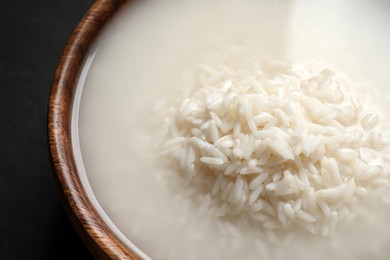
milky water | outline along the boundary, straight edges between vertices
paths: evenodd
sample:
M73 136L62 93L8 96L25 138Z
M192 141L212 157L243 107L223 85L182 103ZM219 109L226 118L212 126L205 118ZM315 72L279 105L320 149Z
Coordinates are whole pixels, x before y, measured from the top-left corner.
M156 1L144 0L127 5L105 30L93 50L82 75L76 105L74 137L80 139L80 150L76 147L76 153L81 152L82 160L77 161L82 173L82 180L87 190L95 195L93 202L116 233L131 247L137 246L147 257L157 259L386 259L390 249L390 231L386 219L390 214L389 210L372 203L367 206L372 214L363 214L339 227L338 234L330 238L319 238L297 231L286 235L271 245L267 242L272 235L240 218L228 219L216 219L212 216L197 214L200 201L196 191L183 185L177 176L163 168L154 151L162 125L159 115L164 102L185 94L186 86L183 77L200 63L215 64L225 59L237 68L248 66L247 60L255 61L260 64L273 59L288 59L294 64L304 64L309 67L326 64L350 77L364 102L373 104L371 108L380 114L386 131L390 118L386 111L390 96L390 53L387 46L390 42L390 1L323 1L185 0Z

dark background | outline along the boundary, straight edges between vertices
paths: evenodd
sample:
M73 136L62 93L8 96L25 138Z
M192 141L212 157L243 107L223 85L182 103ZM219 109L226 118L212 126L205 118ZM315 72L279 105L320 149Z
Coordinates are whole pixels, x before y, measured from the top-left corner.
M92 257L73 229L60 203L58 189L50 162L47 138L47 108L51 83L58 61L67 41L78 22L94 1L90 0L44 0L28 1L14 0L10 1L0 0L0 259L91 259Z

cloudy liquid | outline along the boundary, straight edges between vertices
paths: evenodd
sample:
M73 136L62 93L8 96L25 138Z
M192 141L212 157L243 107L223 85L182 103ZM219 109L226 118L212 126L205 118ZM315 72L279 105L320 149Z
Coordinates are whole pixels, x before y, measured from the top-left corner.
M211 216L198 215L199 200L188 187L183 185L180 179L162 168L155 149L162 123L158 115L161 102L186 93L183 75L201 63L212 64L228 51L233 57L235 48L247 51L252 59L260 62L274 58L289 60L294 63L316 64L320 61L329 64L359 83L356 87L364 100L375 104L375 109L381 116L386 131L390 118L386 111L390 100L390 53L387 46L390 42L390 3L386 1L297 1L213 0L173 0L159 1L145 0L134 2L125 6L105 29L91 52L81 78L74 110L74 134L81 178L95 205L118 236L130 247L137 248L144 258L163 259L366 259L386 259L390 251L390 229L385 222L390 213L387 208L370 205L371 214L363 215L339 228L338 234L330 238L317 238L308 234L287 234L279 243L269 244L270 235L238 218L221 220Z

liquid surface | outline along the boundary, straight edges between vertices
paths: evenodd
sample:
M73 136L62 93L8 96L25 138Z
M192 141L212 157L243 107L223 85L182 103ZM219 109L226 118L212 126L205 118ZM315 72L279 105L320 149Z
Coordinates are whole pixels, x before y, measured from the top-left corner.
M386 259L390 251L390 233L386 220L390 215L389 210L374 204L367 205L373 214L362 214L339 229L338 234L331 238L316 238L306 233L294 233L285 236L273 246L268 244L271 235L248 224L239 218L218 220L211 216L202 216L198 214L200 199L173 174L164 169L154 152L161 128L159 112L163 100L168 101L186 92L183 75L201 63L214 64L229 51L229 57L234 57L234 50L244 50L247 56L261 63L274 58L315 66L325 62L350 77L363 101L372 104L372 109L379 113L388 136L390 117L386 112L390 99L390 77L388 71L390 67L390 53L387 49L390 39L390 3L386 1L287 1L220 0L182 1L138 1L126 6L106 29L96 44L85 79L80 102L78 127L81 153L87 179L99 204L121 233L152 259ZM240 59L232 58L231 62L237 67L249 65L240 63Z

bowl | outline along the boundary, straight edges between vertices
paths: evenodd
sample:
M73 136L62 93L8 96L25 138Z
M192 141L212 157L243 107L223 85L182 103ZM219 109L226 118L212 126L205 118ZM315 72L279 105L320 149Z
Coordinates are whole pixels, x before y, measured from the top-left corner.
M80 22L71 37L65 48L56 71L50 95L48 118L48 131L51 157L56 172L56 176L61 192L63 204L74 227L96 258L109 259L140 259L138 255L121 242L94 207L81 181L77 167L72 141L71 129L72 121L72 105L74 100L79 77L89 50L91 46L105 25L121 8L124 4L131 1L123 0L97 0Z
M148 258L134 246L128 240L112 222L97 201L88 182L83 164L80 148L78 143L77 126L78 118L77 107L81 98L82 86L88 72L88 67L92 62L91 57L95 50L94 46L101 32L106 32L106 25L115 19L119 13L130 0L98 0L82 20L72 36L65 50L58 67L53 84L49 109L49 137L52 159L57 175L58 182L61 188L64 205L77 231L97 258L132 259ZM333 29L337 22L347 20L341 11L334 20L328 21L317 20L313 15L307 19L313 19L317 25L330 29L324 33L316 28L315 32L320 31L318 35L324 37L328 35L334 36L335 41L329 41L334 47L323 46L323 38L312 37L311 41L306 42L307 38L297 33L291 35L302 36L291 39L292 46L297 48L291 55L297 57L306 56L310 57L317 52L307 48L299 48L295 46L317 45L324 49L323 57L335 57L341 70L351 67L349 63L355 63L353 58L359 57L366 60L365 64L370 64L369 60L387 60L378 58L383 54L379 51L384 48L372 48L379 41L373 41L362 44L353 51L358 52L359 48L368 50L365 54L349 57L346 48L353 45L346 40L362 42L358 40L363 37L361 30L369 31L372 25L355 30L347 25L338 31ZM285 35L283 24L279 25L281 34L275 34L266 30L262 33L270 33L270 37L266 37L271 43L264 43L265 50L283 49L284 47L281 35ZM280 10L283 16L298 24L297 19L299 12L287 5L287 10ZM159 48L155 48L157 52L165 53L166 57L165 61L176 60L170 56L168 52L164 52L164 48L171 43L159 42ZM140 15L142 23L141 31L146 31L152 34L158 32L162 35L164 34L154 27L143 26L145 17ZM210 29L205 31L205 39L214 39L217 44L218 40L213 38L216 30ZM135 56L136 50L128 53L128 58L137 61L143 59ZM315 8L302 4L299 9L303 13ZM115 173L111 164L104 171L105 176L112 177L112 175L105 175L108 172ZM338 37L338 33L344 30L349 37ZM128 203L130 212L137 212L135 206ZM103 116L105 110L99 110L99 114L92 110L99 118ZM169 225L166 225L168 231L158 232L168 238ZM190 53L190 51L178 48L177 53ZM211 43L199 41L198 46L205 46ZM175 244L171 244L163 249L170 248L180 248ZM178 41L179 47L192 45ZM335 46L341 55L334 55L333 50ZM185 39L195 39L189 34L185 34ZM104 64L111 64L105 59L112 56L104 56ZM128 187L126 182L122 182L127 190L135 190ZM319 9L325 8L327 4L315 6ZM220 35L222 35L228 31L234 31L231 26ZM120 51L118 56L121 61L124 52ZM150 63L146 62L138 64L148 67ZM135 226L136 221L130 221L128 225ZM359 12L357 14L348 18L352 21L355 16L359 17ZM349 6L344 3L340 5L349 10ZM273 30L279 28L275 24L271 24ZM143 240L148 245L152 244L150 240ZM155 231L156 229L147 226L148 230ZM161 245L161 237L155 240ZM164 10L159 8L159 12L165 15ZM155 84L160 87L164 85L164 81L160 84ZM135 73L128 76L135 79ZM100 107L106 109L107 107L99 103ZM357 8L357 11L363 11L363 8ZM120 158L120 156L110 155L115 158ZM157 41L151 40L153 46ZM105 188L107 183L101 182ZM139 179L132 183L138 184ZM175 8L174 14L179 13ZM193 8L186 7L193 12ZM188 243L192 248L194 244ZM188 29L184 25L182 29ZM280 51L273 51L279 54ZM243 45L247 44L244 40ZM125 109L120 111L129 111ZM114 55L115 59L119 58ZM281 44L273 44L275 42Z

